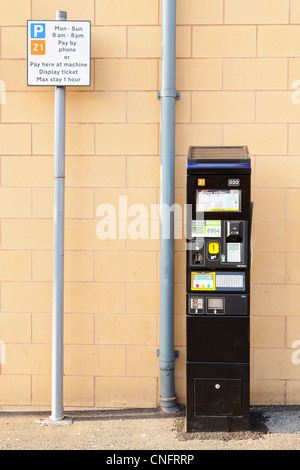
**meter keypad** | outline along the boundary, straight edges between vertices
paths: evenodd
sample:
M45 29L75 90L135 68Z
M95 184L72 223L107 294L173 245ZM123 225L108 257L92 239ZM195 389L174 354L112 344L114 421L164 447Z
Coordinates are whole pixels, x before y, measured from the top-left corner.
M223 289L221 288L230 289L244 289L244 276L240 274L217 274L216 277L216 289Z
M239 243L227 243L227 262L231 262L240 263L241 261L241 244Z

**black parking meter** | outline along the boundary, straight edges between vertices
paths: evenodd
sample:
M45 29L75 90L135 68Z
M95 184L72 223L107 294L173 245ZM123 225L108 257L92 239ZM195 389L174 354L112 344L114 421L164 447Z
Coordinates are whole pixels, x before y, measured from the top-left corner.
M186 292L187 362L186 366L187 378L187 431L220 430L230 431L248 429L250 404L249 395L249 348L250 273L251 203L250 187L251 165L247 147L190 147L187 165L186 269Z

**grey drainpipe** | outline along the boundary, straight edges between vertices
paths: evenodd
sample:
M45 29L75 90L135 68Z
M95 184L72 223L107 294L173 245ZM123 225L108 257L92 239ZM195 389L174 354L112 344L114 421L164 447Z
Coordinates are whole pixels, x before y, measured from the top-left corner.
M162 39L161 48L162 52L161 65L161 90L158 97L161 101L161 159L160 176L161 180L160 199L160 319L160 348L159 352L161 389L160 404L163 411L169 412L178 411L177 398L175 392L175 376L174 372L175 364L174 339L174 213L171 209L174 203L175 151L175 101L177 97L175 86L176 40L176 0L162 0Z

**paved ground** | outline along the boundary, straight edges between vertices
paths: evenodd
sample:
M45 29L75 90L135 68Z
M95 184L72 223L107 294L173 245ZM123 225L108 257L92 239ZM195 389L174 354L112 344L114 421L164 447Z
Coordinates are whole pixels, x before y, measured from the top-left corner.
M184 410L174 414L166 414L156 409L150 409L88 412L66 412L66 418L72 418L72 425L65 420L65 425L56 426L48 425L50 415L41 413L0 413L0 450L103 450L108 451L110 455L118 455L118 451L124 450L132 451L133 455L135 450L166 451L227 450L300 450L300 407L252 407L251 412L251 430L246 432L230 433L185 433L185 414Z

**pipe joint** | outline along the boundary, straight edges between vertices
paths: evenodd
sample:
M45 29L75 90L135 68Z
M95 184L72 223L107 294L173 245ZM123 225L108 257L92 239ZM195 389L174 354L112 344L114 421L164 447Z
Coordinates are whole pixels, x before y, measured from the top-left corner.
M164 398L160 397L160 403L162 410L163 411L168 413L177 412L179 411L179 407L177 405L177 396L175 395L174 397L168 398Z
M170 361L166 362L160 362L160 370L165 372L167 373L175 370L175 365L174 361Z

